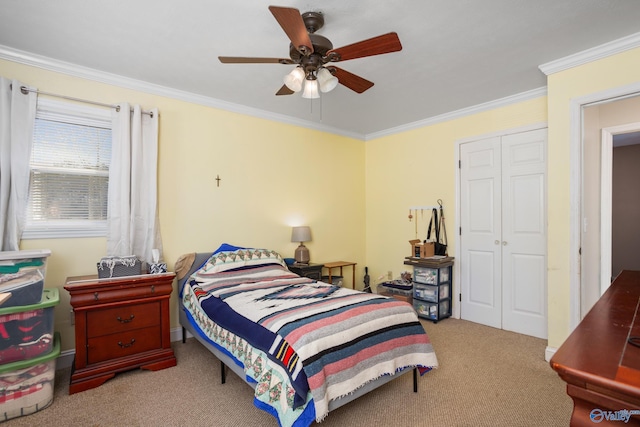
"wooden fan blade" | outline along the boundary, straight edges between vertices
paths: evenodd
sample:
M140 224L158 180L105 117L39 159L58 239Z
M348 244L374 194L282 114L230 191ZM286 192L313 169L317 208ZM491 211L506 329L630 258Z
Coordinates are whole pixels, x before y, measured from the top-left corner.
M285 85L283 85L276 94L277 96L284 95L290 95L294 93L294 91L290 89Z
M293 60L286 58L272 58L250 57L240 57L218 56L220 62L225 63L266 63L289 64L294 64Z
M336 78L338 78L339 83L354 91L358 93L362 93L372 87L374 83L354 74L339 68L331 66L329 69Z
M386 34L365 40L339 48L328 51L327 54L331 61L343 61L358 58L388 53L402 50L402 46L396 32Z
M285 7L269 6L269 9L289 38L294 47L303 55L307 55L313 53L314 49L305 25L300 13L298 9Z

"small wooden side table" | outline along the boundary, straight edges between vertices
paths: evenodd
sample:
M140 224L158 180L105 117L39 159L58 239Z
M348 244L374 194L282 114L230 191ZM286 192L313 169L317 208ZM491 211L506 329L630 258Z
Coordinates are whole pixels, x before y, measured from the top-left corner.
M356 262L339 261L334 262L324 263L324 267L328 269L328 283L332 284L332 268L340 268L340 275L343 276L343 267L352 266L352 289L355 289L355 270Z

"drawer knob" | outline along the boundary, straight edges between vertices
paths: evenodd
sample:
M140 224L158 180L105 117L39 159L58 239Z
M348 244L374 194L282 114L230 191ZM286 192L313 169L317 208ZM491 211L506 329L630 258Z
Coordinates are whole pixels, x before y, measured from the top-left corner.
M98 292L94 292L94 300L97 301L98 301L99 297L99 293Z
M135 317L132 313L128 319L123 319L119 316L117 316L117 320L121 323L127 323L131 322L134 318Z
M125 348L131 347L135 342L135 339L131 339L130 343L126 344L123 344L120 340L118 343L119 346L124 349Z
M151 288L151 292L154 293L155 293L155 285L152 285Z

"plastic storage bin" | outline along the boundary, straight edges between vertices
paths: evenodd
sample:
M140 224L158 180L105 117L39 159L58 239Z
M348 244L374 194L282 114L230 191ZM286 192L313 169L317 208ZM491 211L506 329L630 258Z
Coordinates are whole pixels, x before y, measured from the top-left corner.
M333 275L331 277L331 283L335 286L342 287L343 285L343 276L339 276ZM329 283L329 277L328 275L324 275L321 277L321 281L325 283Z
M414 267L414 282L428 284L437 284L438 269L432 268Z
M393 282L385 282L377 285L377 292L382 295L395 297L398 296L402 298L398 298L410 303L412 302L414 289L412 283L406 283L402 285L399 285Z
M60 335L56 333L53 346L51 352L29 360L10 363L0 366L0 421L6 420L35 413L47 407L52 403L54 390L56 359L60 353Z
M449 281L449 267L437 268L414 267L414 281L420 283L435 285L435 284L444 283Z
M58 288L44 290L39 303L25 306L0 308L0 365L12 362L31 359L37 356L51 352L53 346L54 308L59 302L59 293Z
M414 299L413 302L414 308L419 316L427 318L431 320L436 321L442 318L451 316L450 304L449 300L444 300L439 303L431 303Z
M417 283L416 282L414 290L414 296L415 298L431 302L438 302L439 300L449 298L449 284L435 285L425 285Z
M438 286L432 286L424 285L417 283L415 285L414 294L415 298L426 301L433 302L438 302Z
M410 261L409 265L414 265L414 281L413 304L417 314L421 317L426 318L436 323L440 320L451 316L452 312L452 276L453 258L447 258L440 260L420 260L417 262Z
M0 308L37 304L41 300L44 287L44 280L46 269L46 262L51 253L51 250L27 250L23 251L10 251L0 252Z

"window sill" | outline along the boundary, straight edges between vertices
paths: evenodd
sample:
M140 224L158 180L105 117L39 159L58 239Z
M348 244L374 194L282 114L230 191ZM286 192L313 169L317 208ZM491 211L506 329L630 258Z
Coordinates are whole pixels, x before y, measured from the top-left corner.
M106 226L102 225L98 225L94 226L74 227L47 227L43 226L37 227L29 227L23 231L22 240L47 239L83 238L86 237L106 237L107 233Z

